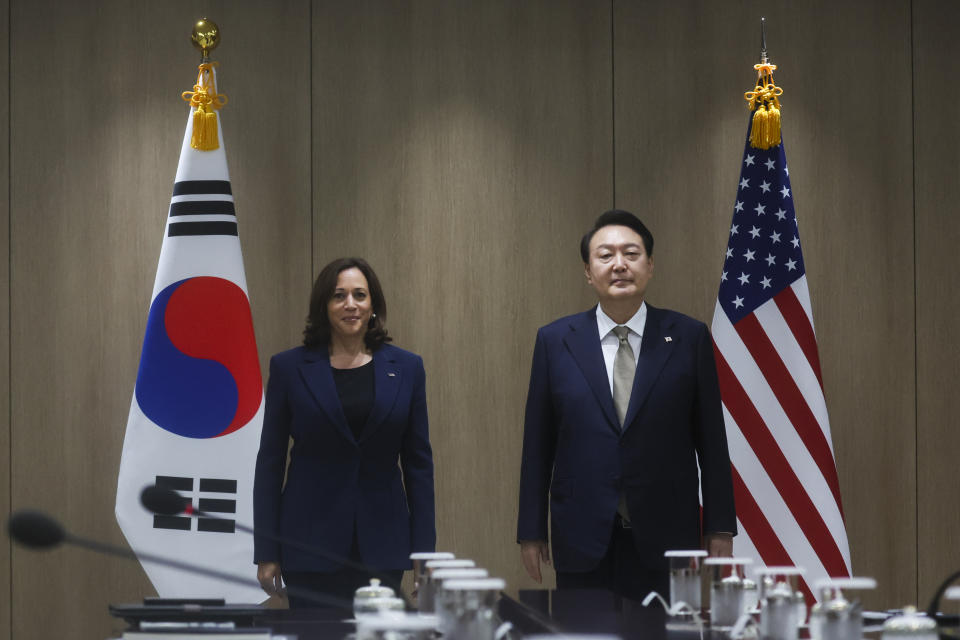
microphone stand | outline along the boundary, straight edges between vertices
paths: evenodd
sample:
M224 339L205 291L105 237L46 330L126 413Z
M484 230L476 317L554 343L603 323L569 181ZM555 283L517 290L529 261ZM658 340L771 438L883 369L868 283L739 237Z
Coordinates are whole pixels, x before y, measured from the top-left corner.
M63 533L62 538L55 540L45 540L43 544L37 544L26 535L18 531L14 524L19 516L26 515L27 511L17 511L8 519L8 532L18 542L26 546L36 548L51 548L63 543L69 544L102 554L157 564L195 574L245 586L260 587L259 582L245 577L188 563L147 552L135 552L127 548L75 535L64 529L52 518L45 516L49 524L61 529ZM352 603L332 596L307 590L287 588L289 593L320 604L351 610ZM30 515L41 515L38 511Z
M380 579L382 583L392 587L399 598L403 600L407 610L417 610L404 592L401 585L397 583L390 577L375 571L363 564L318 547L257 530L234 520L233 524L237 530L255 536L259 536L280 544L288 546L298 550L354 569ZM228 519L194 508L191 501L175 491L154 485L148 485L141 491L141 502L148 511L157 515L173 515L184 514L192 517L223 521ZM175 504L177 511L172 508Z
M926 611L926 615L937 622L938 626L938 632L941 640L955 640L958 636L939 629L941 622L949 621L956 623L958 617L954 616L947 618L942 615L938 617L938 611L942 597L951 584L960 577L960 571L956 571L948 576L941 584L936 591Z

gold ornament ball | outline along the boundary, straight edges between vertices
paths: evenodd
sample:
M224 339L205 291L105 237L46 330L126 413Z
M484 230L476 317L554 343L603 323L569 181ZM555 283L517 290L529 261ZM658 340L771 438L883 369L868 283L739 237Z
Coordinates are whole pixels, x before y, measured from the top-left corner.
M220 30L216 23L206 18L203 18L194 25L191 35L191 40L196 48L200 50L205 56L219 45L220 41Z

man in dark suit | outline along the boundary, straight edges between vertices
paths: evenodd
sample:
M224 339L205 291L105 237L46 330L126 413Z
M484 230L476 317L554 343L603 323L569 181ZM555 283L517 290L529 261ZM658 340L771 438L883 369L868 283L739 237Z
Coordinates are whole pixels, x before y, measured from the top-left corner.
M668 572L664 550L705 548L713 555L731 555L736 523L730 466L710 334L704 324L679 313L650 306L644 302L646 287L653 274L653 237L641 221L629 212L614 210L602 214L580 243L586 278L598 295L598 307L558 320L538 330L526 409L519 503L518 538L526 571L540 583L540 561L551 562L547 536L548 503L558 588L606 588L637 600L653 589L668 594ZM703 507L700 511L698 487L702 490Z

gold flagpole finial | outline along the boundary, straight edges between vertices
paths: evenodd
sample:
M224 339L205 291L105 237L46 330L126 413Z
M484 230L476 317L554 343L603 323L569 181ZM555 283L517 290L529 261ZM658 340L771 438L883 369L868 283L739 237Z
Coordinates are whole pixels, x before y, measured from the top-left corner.
M770 63L766 45L765 24L765 18L761 18L761 43L760 62L753 66L758 75L754 90L746 92L744 96L748 104L748 108L754 112L750 133L750 145L754 148L766 150L781 144L781 107L779 99L783 92L781 88L775 85L773 78L773 71L777 69L776 65Z
M227 97L221 93L217 93L213 69L219 63L209 61L209 53L219 45L221 37L219 27L213 22L204 17L194 25L191 35L191 40L196 48L201 51L202 58L196 83L191 91L182 92L182 97L194 108L192 125L191 148L203 151L211 151L219 148L218 120L215 112L227 104Z
M210 52L218 46L220 42L220 31L218 25L214 22L204 17L195 23L191 33L191 41L196 48L201 51L202 57L202 62L208 62Z

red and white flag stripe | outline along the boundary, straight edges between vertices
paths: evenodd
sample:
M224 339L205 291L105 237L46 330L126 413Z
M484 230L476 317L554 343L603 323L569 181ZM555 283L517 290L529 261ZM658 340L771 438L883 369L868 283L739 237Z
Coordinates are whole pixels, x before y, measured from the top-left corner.
M733 325L718 301L712 326L716 358L732 465L740 533L735 540L735 554L754 558L766 565L794 565L806 568L804 591L811 598L810 584L822 577L851 575L851 565L814 332L806 279L804 275Z

